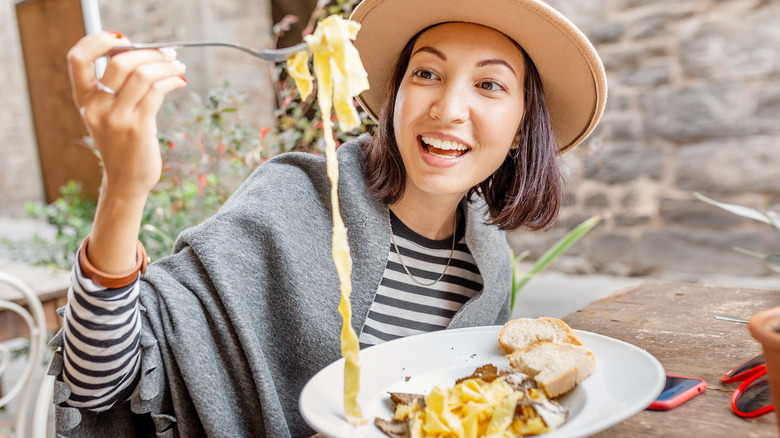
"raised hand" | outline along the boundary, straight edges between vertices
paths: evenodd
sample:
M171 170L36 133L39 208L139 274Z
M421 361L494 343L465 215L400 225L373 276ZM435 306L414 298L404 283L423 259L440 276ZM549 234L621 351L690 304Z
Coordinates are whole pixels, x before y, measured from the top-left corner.
M113 56L108 63L102 78L98 80L95 73L95 60L116 46L128 44L128 40L119 34L111 32L100 32L81 39L68 53L69 68L74 100L81 113L83 119L101 154L105 171L103 188L114 196L129 197L145 196L159 180L162 166L157 137L156 116L167 94L186 85L186 81L182 75L185 70L184 65L175 59L175 51L144 50L130 51Z
M83 37L68 53L69 70L74 100L101 155L104 171L101 192L87 254L92 265L102 272L114 274L130 271L139 261L135 260L137 240L144 207L148 194L160 178L162 167L157 131L156 116L167 94L186 85L184 65L176 60L175 51L141 50L124 52L111 57L101 79L97 79L95 71L95 60L108 52L111 48L129 43L128 39L116 32L101 32Z

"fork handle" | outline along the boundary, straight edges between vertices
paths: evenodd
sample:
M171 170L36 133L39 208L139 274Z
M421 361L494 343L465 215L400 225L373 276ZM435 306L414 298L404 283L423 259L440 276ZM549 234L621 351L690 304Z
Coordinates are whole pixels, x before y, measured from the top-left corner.
M107 54L109 56L113 56L120 53L133 50L171 48L193 47L206 46L216 46L233 47L257 55L258 53L253 49L237 43L232 43L220 41L179 41L177 42L141 43L132 43L129 45L113 47Z
M272 49L260 50L238 43L223 41L214 41L205 40L201 41L185 41L173 42L151 43L131 43L130 45L113 47L107 54L109 57L124 52L131 50L146 49L174 48L208 46L217 46L228 47L238 49L259 58L271 61L280 62L285 60L294 53L307 49L307 43L301 43L297 45L281 49Z

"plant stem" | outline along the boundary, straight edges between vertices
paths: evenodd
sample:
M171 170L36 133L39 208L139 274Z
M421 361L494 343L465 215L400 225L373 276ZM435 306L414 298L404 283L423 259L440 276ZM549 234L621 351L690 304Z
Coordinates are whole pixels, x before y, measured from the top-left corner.
M558 241L538 259L527 273L517 273L514 265L518 260L513 259L513 283L510 309L513 311L517 293L527 282L546 267L578 241L601 220L601 216L593 216L580 224Z

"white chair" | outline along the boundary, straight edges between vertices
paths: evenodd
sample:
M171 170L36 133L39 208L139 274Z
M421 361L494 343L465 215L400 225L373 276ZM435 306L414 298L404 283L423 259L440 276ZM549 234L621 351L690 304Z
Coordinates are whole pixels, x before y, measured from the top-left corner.
M46 433L49 409L52 404L52 400L54 377L47 374L42 362L47 348L46 323L43 307L37 296L26 284L9 274L0 272L0 282L12 287L21 293L29 308L29 312L23 307L16 303L0 299L0 310L6 310L18 314L25 322L29 328L30 336L30 348L26 363L20 378L4 396L0 398L0 408L5 407L14 397L21 396L18 409L15 417L14 436L23 437L44 438ZM33 412L32 419L29 423L31 427L31 434L27 435L28 413L34 384L39 380L40 375L40 387ZM10 363L10 351L0 343L0 377Z

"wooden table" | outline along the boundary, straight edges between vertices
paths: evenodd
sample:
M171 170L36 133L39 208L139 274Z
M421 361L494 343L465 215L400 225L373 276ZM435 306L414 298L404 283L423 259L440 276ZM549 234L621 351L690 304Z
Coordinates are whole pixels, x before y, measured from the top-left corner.
M780 306L780 290L766 290L683 283L651 282L623 289L610 296L595 302L562 318L574 328L601 334L627 342L644 349L656 357L665 368L667 373L702 378L708 383L708 390L671 411L643 411L623 422L595 436L614 438L645 436L660 437L778 437L777 417L772 413L755 419L744 420L731 412L730 397L737 384L723 384L720 380L723 374L744 360L761 353L761 346L750 334L746 324L714 319L716 314L748 319L754 314L765 309Z

